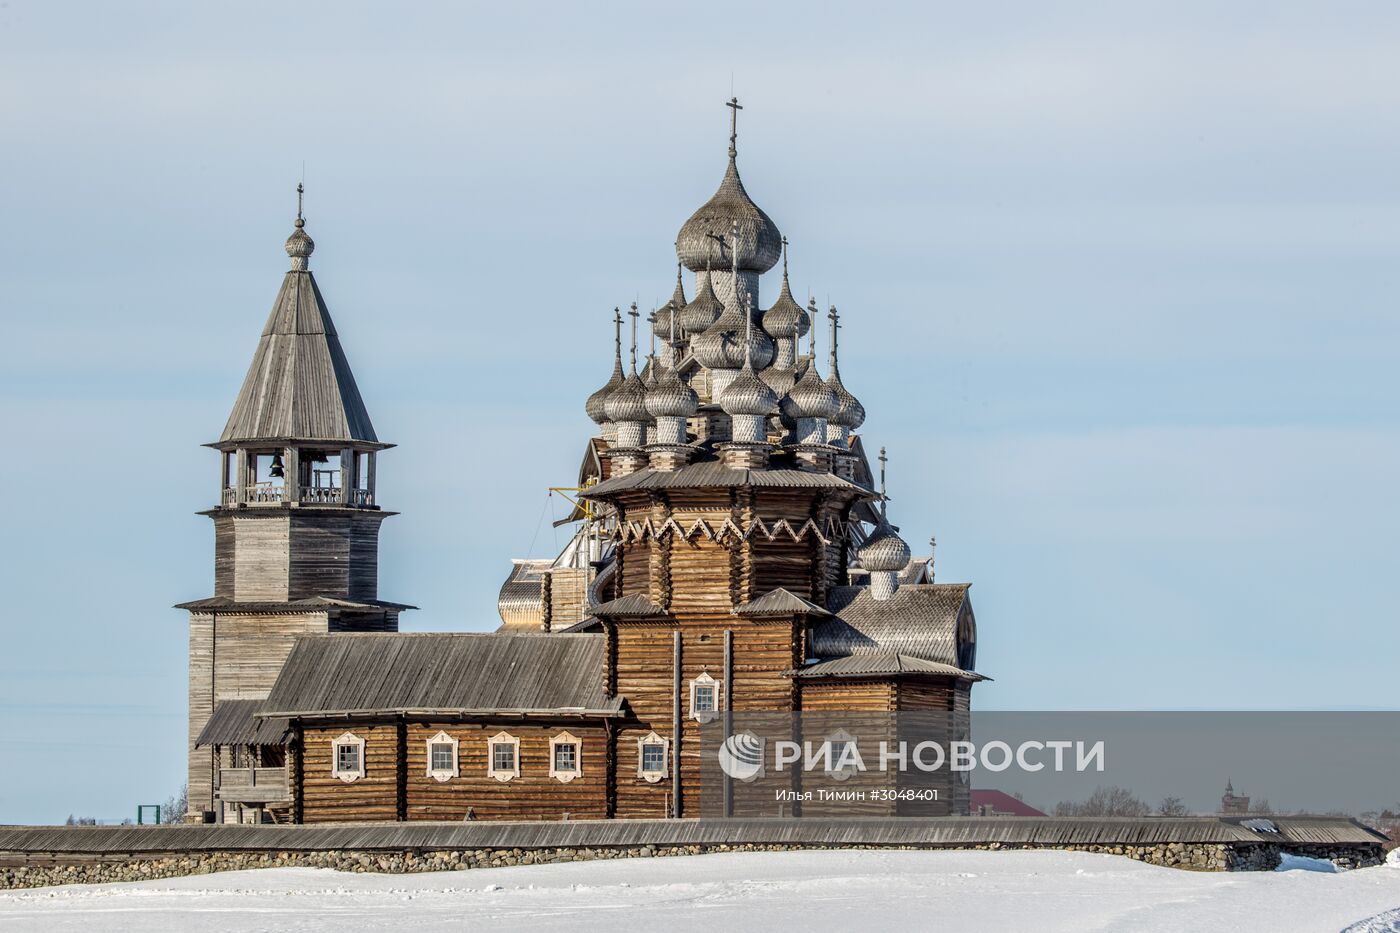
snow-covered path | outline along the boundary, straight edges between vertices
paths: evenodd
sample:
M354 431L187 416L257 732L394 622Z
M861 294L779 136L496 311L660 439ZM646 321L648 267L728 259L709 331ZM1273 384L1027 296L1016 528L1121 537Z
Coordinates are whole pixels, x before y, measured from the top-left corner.
M1400 868L1394 865L1339 874L1308 872L1200 874L1148 866L1118 857L1062 852L830 851L720 854L680 858L636 859L413 875L348 874L316 869L273 869L134 883L0 892L0 929L8 933L84 931L331 931L553 930L662 931L737 929L752 931L942 929L965 931L1168 931L1227 930L1231 933L1298 931L1400 932Z

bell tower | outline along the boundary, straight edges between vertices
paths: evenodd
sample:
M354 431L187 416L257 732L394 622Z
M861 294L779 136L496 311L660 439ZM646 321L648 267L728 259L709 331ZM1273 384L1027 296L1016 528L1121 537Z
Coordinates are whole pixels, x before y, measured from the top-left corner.
M299 184L296 227L284 246L291 261L239 394L219 440L208 445L218 452L220 461L217 505L204 513L213 520L215 537L214 596L178 606L190 612L189 699L189 797L191 818L210 810L223 814L218 795L221 764L198 738L221 701L264 699L298 635L334 632L397 631L399 611L413 607L378 599L378 532L388 513L377 504L376 456L390 447L376 435L325 302L308 265L315 244L305 230Z

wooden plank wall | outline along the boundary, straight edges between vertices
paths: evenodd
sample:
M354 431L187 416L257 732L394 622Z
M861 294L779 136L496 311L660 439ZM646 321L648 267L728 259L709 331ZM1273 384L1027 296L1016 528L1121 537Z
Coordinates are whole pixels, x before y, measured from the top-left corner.
M412 820L462 820L469 806L478 820L512 819L543 820L606 818L607 814L607 729L600 723L587 724L576 722L533 726L500 722L479 724L409 723L407 741L407 819ZM520 775L507 782L500 782L488 774L488 740L503 730L519 740ZM427 740L443 731L457 739L459 776L442 783L427 774ZM566 783L550 776L550 739L566 731L580 740L582 773Z
M393 821L397 819L398 776L397 771L398 728L396 723L376 724L357 723L351 728L341 725L305 729L302 735L300 812L304 823L368 821ZM347 731L365 740L365 776L348 783L333 775L332 742Z

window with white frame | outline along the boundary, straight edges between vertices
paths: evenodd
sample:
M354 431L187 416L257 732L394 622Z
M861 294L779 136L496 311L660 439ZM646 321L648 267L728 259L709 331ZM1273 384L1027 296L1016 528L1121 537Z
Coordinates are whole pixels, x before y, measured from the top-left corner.
M718 716L721 702L721 686L708 672L704 672L690 684L690 716L702 723L711 721Z
M519 739L502 731L488 740L488 775L499 781L508 781L518 776L520 772L519 761Z
M669 741L656 733L652 732L638 740L638 777L651 783L655 783L667 777L668 763Z
M826 742L829 752L825 764L825 770L828 776L837 781L845 781L852 777L860 770L861 760L856 739L844 729L840 729L828 736Z
M581 775L582 771L581 762L582 743L577 737L567 732L551 737L550 744L550 777L554 778L562 783L566 783Z
M332 740L332 775L348 784L365 776L365 765L364 758L365 740L348 732Z
M458 740L445 732L441 731L426 741L426 774L436 781L444 782L458 776Z

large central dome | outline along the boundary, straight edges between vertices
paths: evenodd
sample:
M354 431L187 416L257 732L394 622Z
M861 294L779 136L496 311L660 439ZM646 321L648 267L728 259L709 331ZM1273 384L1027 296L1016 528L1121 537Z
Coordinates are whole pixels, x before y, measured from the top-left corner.
M736 164L736 131L732 124L728 166L717 192L684 223L677 237L677 256L687 268L697 273L706 269L708 262L716 271L732 268L735 258L731 254L731 233L738 228L737 266L739 271L763 273L772 268L781 256L782 236L775 223L749 197L741 181ZM729 103L737 115L738 104L736 100Z

